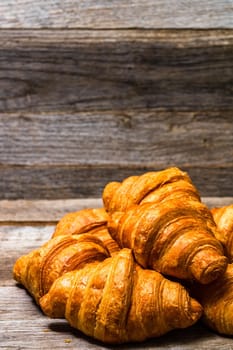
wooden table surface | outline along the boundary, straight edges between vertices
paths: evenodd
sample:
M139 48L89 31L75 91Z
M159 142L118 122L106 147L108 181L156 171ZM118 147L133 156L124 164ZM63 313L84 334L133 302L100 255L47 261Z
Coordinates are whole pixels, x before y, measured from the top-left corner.
M100 207L102 203L100 199L70 199L65 200L32 200L0 201L0 316L0 349L80 349L151 349L194 349L204 350L211 349L228 350L233 349L233 339L218 335L204 327L200 322L187 330L176 330L160 338L147 341L140 344L129 344L120 346L108 347L87 337L70 327L65 320L57 319L50 319L42 314L41 310L35 304L27 292L12 279L12 267L18 257L38 247L50 238L56 223L65 213L87 207ZM203 198L204 202L210 207L233 203L233 197L216 198Z

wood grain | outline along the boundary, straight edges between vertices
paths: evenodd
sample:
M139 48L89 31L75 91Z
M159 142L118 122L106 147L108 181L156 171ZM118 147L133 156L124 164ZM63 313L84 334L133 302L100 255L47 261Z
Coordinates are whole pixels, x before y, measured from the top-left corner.
M100 198L85 198L81 199L43 200L0 200L0 226L7 225L31 224L36 225L51 224L55 225L64 215L70 212L81 210L85 208L98 208L103 206L102 199ZM202 200L209 208L216 207L221 207L222 204L229 205L233 203L233 197L203 197Z
M0 276L1 286L11 286L15 284L12 278L12 271L13 265L17 258L22 255L27 253L36 248L40 246L50 238L54 230L54 226L50 225L38 226L25 226L9 225L0 226L1 255ZM30 211L29 214L30 217Z
M7 28L102 28L100 29L109 28L224 28L229 27L233 28L233 6L232 1L223 1L209 0L199 1L195 0L191 1L159 0L154 1L136 0L109 1L103 0L97 2L93 0L83 0L79 1L71 0L42 0L35 2L24 0L2 0L0 6L0 28Z
M100 197L106 183L113 180L121 180L127 176L151 170L160 170L174 164L189 172L203 196L232 196L233 140L232 120L233 106L232 78L233 74L233 30L47 30L0 30L0 159L0 194L2 199L33 198L48 199Z
M81 199L71 199L49 200L25 200L21 199L17 200L0 200L0 225L7 222L12 224L19 223L25 224L25 222L36 223L55 223L60 220L62 216L69 212L77 211L86 208L98 208L103 206L102 199L100 198L85 198ZM229 198L225 198L225 201L233 200L230 196ZM213 199L214 203L217 200Z
M233 30L226 31L188 31L184 30L176 31L102 31L54 31L0 31L0 112L36 111L42 113L76 111L93 111L160 108L160 109L197 110L209 110L232 109L233 43Z
M17 199L21 198L28 199L59 199L101 197L104 186L111 181L121 181L128 176L141 174L147 171L153 171L165 169L170 165L178 165L183 170L188 172L199 191L202 196L232 196L232 178L233 168L232 163L225 167L217 167L219 166L209 167L204 165L195 167L185 167L181 164L168 162L162 166L161 164L158 166L154 157L154 166L150 165L126 166L115 165L113 166L87 166L83 165L77 166L4 166L0 167L1 180L0 185L1 199Z
M115 165L132 167L161 165L173 163L196 167L205 165L212 167L217 165L225 167L233 164L233 134L232 111L205 112L201 111L191 112L176 112L172 111L166 112L150 109L146 110L132 110L85 113L81 112L73 114L28 114L0 114L0 164L7 166L13 165L18 166L26 165L31 166L79 166L83 165L88 166Z

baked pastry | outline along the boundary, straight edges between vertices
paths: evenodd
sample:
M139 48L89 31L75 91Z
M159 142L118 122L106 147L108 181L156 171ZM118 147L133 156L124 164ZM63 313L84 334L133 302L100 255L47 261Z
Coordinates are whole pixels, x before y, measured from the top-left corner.
M104 208L87 208L79 211L68 213L62 217L56 226L55 230L52 237L55 237L61 235L79 235L85 233L91 234L101 240L106 249L108 250L110 255L112 255L120 250L119 246L115 240L113 240L108 230L107 225L109 217Z
M16 281L23 285L34 298L38 304L40 297L47 293L55 280L60 276L66 272L81 268L86 264L95 261L101 261L110 256L108 251L100 240L96 237L90 234L83 234L81 235L72 235L74 236L64 235L58 236L51 239L39 248L34 250L28 254L18 258L13 268L13 276Z
M109 232L122 248L127 247L132 249L137 262L145 268L151 268L167 275L182 279L194 279L204 284L209 283L223 274L227 266L227 259L224 255L222 245L216 238L217 228L209 209L201 202L198 192L186 173L177 168L171 168L158 172L151 172L138 176L133 176L126 179L121 183L109 183L103 190L103 202L110 218L108 224Z
M212 208L211 211L218 229L218 233L217 237L222 243L224 247L226 256L228 257L230 263L232 263L233 261L233 204L218 208Z
M40 306L43 312L50 317L65 317L72 327L77 328L85 334L106 343L114 344L141 341L162 335L173 329L190 327L202 317L204 322L212 329L222 334L233 335L233 323L232 319L233 305L233 265L228 264L228 258L231 262L233 256L232 219L233 206L209 210L201 201L199 193L187 173L177 168L169 168L159 172L149 172L139 176L132 176L121 182L108 183L103 192L104 208L93 209L89 208L66 214L58 223L50 240L37 249L19 258L14 265L13 277L26 288Z
M208 327L221 334L229 335L233 335L233 272L233 265L229 264L225 273L215 281L207 285L203 285L197 284L192 286L191 289L194 297L199 301L203 308L203 315L202 320Z
M190 297L186 289L180 284L167 279L157 272L143 269L135 263L130 249L125 248L113 256L102 261L86 265L81 269L70 272L57 279L53 284L49 292L40 299L40 305L44 313L51 317L65 317L72 327L77 328L85 334L106 343L122 343L140 341L153 337L157 337L175 328L185 328L195 323L201 317L202 309L199 303Z

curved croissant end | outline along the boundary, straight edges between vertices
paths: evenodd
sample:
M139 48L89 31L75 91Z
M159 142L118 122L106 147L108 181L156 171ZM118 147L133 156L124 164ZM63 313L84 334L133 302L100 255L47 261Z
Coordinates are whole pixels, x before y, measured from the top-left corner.
M225 249L225 252L228 258L229 258L229 262L232 263L233 261L233 204L219 208L215 208L211 209L211 211L213 215L213 217L218 229L218 234L217 232L216 238L220 240L223 245Z
M207 285L196 285L192 287L192 291L196 297L203 307L203 319L204 323L212 329L216 331L221 334L229 335L233 335L233 273L233 265L229 264L225 273L217 280Z
M96 209L84 209L76 212L72 212L65 215L58 223L53 234L52 238L62 235L78 235L82 234L87 233L91 234L101 240L106 249L108 250L110 255L114 255L120 249L117 243L112 238L108 231L107 224L109 218L104 208L98 208Z
M120 246L133 249L134 255L137 262L144 267L149 267L167 275L183 279L194 279L205 284L209 283L223 274L227 266L227 259L224 255L222 244L217 240L218 233L217 228L209 209L201 202L198 192L188 175L177 168L170 168L157 172L149 172L139 176L126 178L120 185L111 188L111 184L104 189L103 196L104 204L106 196L108 205L106 209L109 213L108 229L110 233Z
M127 247L133 249L134 255L137 262L144 267L148 267L167 275L173 276L182 279L195 279L204 284L209 283L223 274L227 266L227 259L223 254L222 244L215 238L212 231L216 229L212 216L207 208L200 202L192 200L173 199L159 204L147 203L133 206L123 214L118 212L114 213L109 221L109 230L111 234L121 247Z
M78 236L59 236L51 239L40 248L33 251L28 254L21 257L17 260L13 268L13 276L15 280L22 284L35 299L37 303L41 296L48 292L53 282L60 276L68 271L82 267L86 264L96 260L101 261L110 256L108 252L103 245L101 241L89 234L85 234Z
M101 226L105 226L108 220L108 215L104 208L97 208L95 209L89 208L83 209L79 211L68 213L63 216L56 226L55 231L53 234L53 237L60 235L68 235L84 233L90 233L90 231L96 228Z
M176 328L185 328L195 323L200 317L202 313L202 308L196 300L191 298L185 288L178 283L170 281L157 272L140 268L134 261L131 250L124 248L116 255L101 262L87 265L81 270L70 272L57 279L47 294L40 299L40 305L44 313L51 317L65 317L71 325L87 335L107 343L122 343L134 341L141 341L151 337L156 337Z
M191 179L189 178L188 174L175 167L173 167L160 171L152 172L148 172L143 174L139 176L131 176L127 178L120 183L115 182L107 184L103 191L103 195L102 196L104 205L107 212L111 213L117 211L124 211L131 207L132 205L139 204L144 201L145 201L147 196L161 188L161 187L181 181L183 186L186 184L190 184L189 189L195 196L199 198L197 191L191 183ZM184 187L179 186L184 194ZM152 198L147 201L155 201ZM168 191L166 188L166 196ZM174 190L172 190L173 194L174 196Z

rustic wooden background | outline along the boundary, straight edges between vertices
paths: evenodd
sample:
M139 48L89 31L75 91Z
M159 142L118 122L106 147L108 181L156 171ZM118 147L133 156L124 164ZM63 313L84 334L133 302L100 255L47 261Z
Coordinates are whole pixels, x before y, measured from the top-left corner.
M150 170L158 170L174 165L188 171L202 196L232 196L233 150L233 1L70 1L14 1L2 0L0 6L0 198L5 199L51 199L100 197L105 184L112 180L120 180L129 175Z
M136 0L17 0L0 0L0 7L0 349L24 349L37 350L58 349L101 350L110 348L89 339L75 331L62 320L50 320L44 316L23 288L18 287L12 277L12 267L17 258L44 243L52 234L55 224L65 213L87 207L102 206L101 195L104 185L111 180L120 180L129 175L142 173L149 170L158 170L175 165L189 172L205 203L210 207L233 204L233 0L220 1ZM199 324L187 330L172 332L166 336L137 345L131 344L113 348L120 349L233 350L233 338L220 336Z

